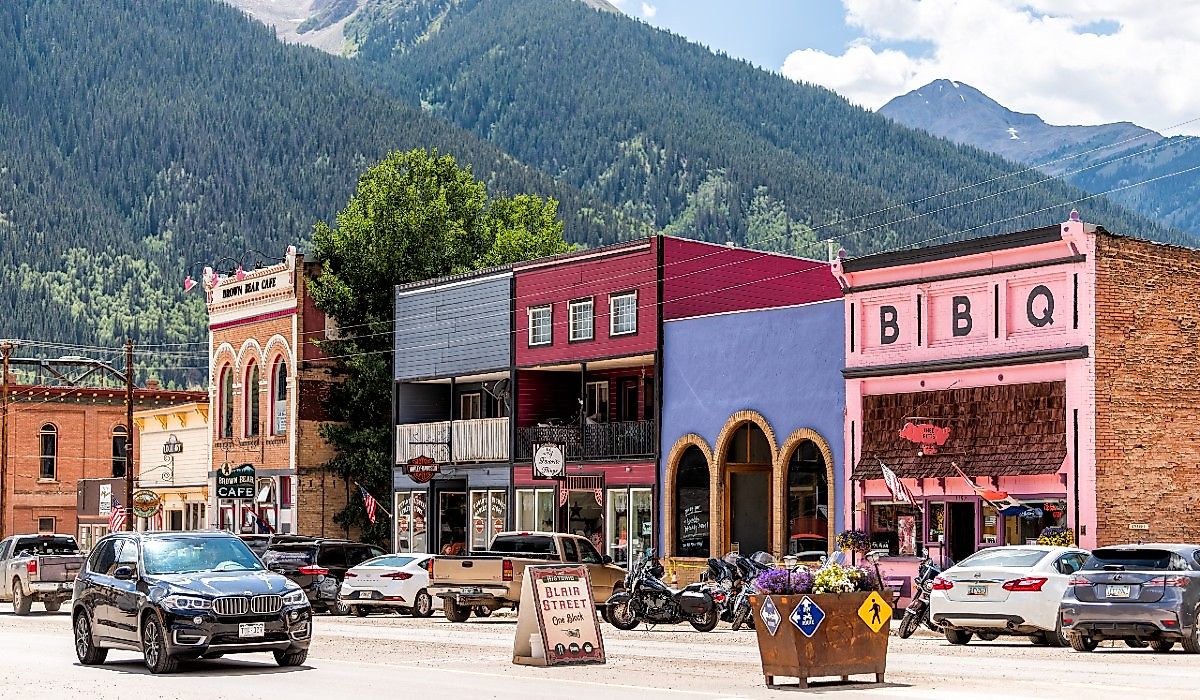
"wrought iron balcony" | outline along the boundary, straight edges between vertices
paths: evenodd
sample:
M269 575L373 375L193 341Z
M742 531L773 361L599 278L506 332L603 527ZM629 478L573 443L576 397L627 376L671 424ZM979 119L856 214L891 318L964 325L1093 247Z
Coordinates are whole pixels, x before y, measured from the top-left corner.
M609 459L653 456L655 449L655 420L588 424L585 428L575 425L538 425L519 428L517 440L517 461L528 461L532 459L533 445L541 443L557 443L565 445L566 458L570 460Z

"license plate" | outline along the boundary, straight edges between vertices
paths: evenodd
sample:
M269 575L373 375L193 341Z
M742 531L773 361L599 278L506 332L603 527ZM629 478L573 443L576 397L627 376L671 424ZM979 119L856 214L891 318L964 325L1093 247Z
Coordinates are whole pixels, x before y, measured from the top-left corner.
M987 596L987 586L981 585L974 585L968 587L968 595L973 596Z
M1129 598L1131 590L1129 585L1108 585L1106 588L1106 597L1111 598Z
M259 622L257 623L243 623L239 624L239 638L252 638L265 636L265 622Z
M478 595L482 593L482 589L479 587L465 587L460 590L462 595Z

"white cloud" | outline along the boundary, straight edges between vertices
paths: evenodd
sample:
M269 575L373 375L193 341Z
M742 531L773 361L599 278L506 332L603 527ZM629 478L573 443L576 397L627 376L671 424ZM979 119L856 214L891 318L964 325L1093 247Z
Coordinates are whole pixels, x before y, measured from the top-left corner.
M1200 116L1200 93L1190 75L1200 57L1200 2L1150 3L1139 0L845 0L847 25L858 28L863 35L838 56L807 48L789 54L780 70L787 77L828 87L873 110L895 97L939 78L958 80L974 86L1014 111L1037 113L1052 124L1092 124L1127 120L1158 130ZM1109 26L1105 35L1084 31L1102 21ZM1200 121L1171 132L1200 133Z
M658 8L654 5L642 1L641 6L641 12L644 17L649 18L653 18L657 15Z

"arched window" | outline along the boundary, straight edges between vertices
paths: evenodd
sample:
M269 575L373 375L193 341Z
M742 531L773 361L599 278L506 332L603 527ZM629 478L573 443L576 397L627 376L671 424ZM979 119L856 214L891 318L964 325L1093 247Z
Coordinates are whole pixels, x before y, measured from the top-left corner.
M287 401L288 397L287 376L287 368L286 361L281 357L276 360L272 373L272 380L271 397L272 409L270 414L272 435L285 435L287 426Z
M232 400L233 396L233 372L231 367L227 365L220 371L220 377L218 399L220 422L219 438L233 438L233 419L234 413Z
M804 440L791 455L788 466L787 499L788 536L787 551L791 554L807 551L829 552L828 523L830 502L825 459L818 445L810 440Z
M260 392L259 388L260 376L258 363L251 360L248 365L244 387L245 405L244 417L245 423L244 433L246 437L257 437L260 433Z
M710 557L709 534L710 528L709 467L702 451L692 444L682 454L677 468L676 485L676 506L675 555L683 557Z
M57 441L58 435L56 426L48 423L42 426L40 432L40 467L39 480L57 480Z
M118 425L113 428L111 437L112 453L112 476L115 478L123 478L126 474L126 469L128 461L127 446L129 437L127 428L122 425Z

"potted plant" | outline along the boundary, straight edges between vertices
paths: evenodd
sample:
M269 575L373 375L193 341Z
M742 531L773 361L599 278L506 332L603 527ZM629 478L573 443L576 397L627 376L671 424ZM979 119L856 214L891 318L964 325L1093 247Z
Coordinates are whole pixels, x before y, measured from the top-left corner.
M1046 527L1042 531L1037 539L1037 543L1041 545L1065 547L1069 547L1074 546L1075 542L1073 531L1062 527Z
M880 594L880 583L877 573L866 567L845 566L831 560L817 570L800 567L792 570L774 569L763 573L754 581L757 593L752 600L758 646L766 684L771 688L779 676L799 678L799 687L807 689L809 679L819 677L839 677L844 681L857 674L874 674L877 683L884 680L891 613L891 608Z

